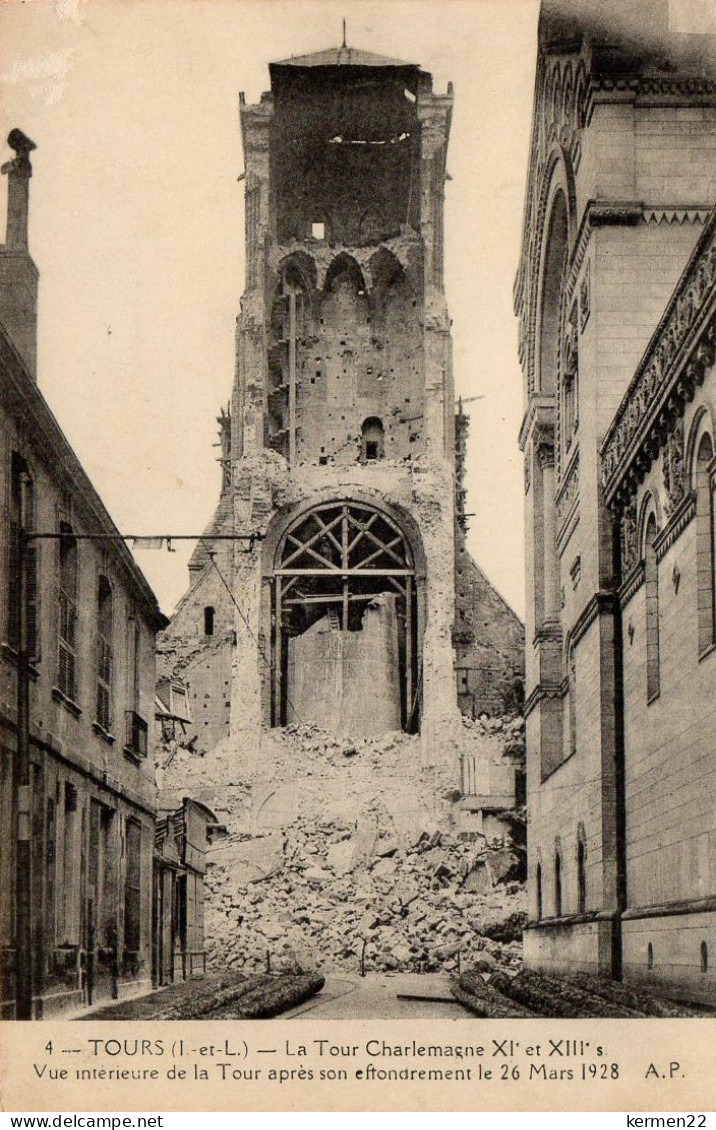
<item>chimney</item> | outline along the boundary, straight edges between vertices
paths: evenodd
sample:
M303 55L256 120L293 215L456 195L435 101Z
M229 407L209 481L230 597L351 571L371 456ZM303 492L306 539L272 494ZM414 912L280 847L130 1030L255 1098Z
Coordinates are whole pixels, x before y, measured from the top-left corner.
M8 197L6 243L0 246L0 320L8 336L24 361L31 376L36 379L37 321L37 309L38 271L28 251L29 184L32 170L29 154L37 147L21 130L14 128L8 136L8 145L15 151L16 157L0 167L0 173L8 175Z

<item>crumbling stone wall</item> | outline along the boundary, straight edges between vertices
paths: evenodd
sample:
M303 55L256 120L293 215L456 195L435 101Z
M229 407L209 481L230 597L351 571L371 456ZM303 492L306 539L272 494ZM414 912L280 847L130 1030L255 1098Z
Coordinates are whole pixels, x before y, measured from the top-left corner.
M524 625L481 570L467 550L464 536L459 529L456 536L455 618L454 635L457 701L463 715L475 718L481 714L500 715L521 710L523 701L524 665Z

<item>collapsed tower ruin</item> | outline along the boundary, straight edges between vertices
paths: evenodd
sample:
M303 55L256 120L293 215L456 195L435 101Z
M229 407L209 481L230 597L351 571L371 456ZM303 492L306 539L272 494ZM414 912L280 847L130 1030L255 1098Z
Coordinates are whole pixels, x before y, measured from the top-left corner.
M188 685L194 746L200 752L231 736L243 765L260 758L261 734L274 727L311 722L336 735L362 739L393 730L419 734L419 768L441 765L459 786L462 713L502 714L511 709L522 672L523 626L466 553L463 481L465 418L461 411L457 442L450 327L443 282L443 204L453 93L435 94L431 77L418 66L344 47L270 64L271 89L253 106L240 99L246 190L246 287L237 324L237 368L231 408L221 419L222 485L219 506L190 562L191 585L159 647L165 674Z

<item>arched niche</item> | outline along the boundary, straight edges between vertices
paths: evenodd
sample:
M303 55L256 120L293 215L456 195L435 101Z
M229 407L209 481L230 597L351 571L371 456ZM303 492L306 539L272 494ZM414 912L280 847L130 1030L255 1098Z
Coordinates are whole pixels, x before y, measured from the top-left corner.
M554 196L548 220L541 285L539 311L539 341L537 387L540 392L553 393L557 392L560 335L561 331L560 323L567 256L569 243L569 223L567 199L563 190L559 189Z
M368 323L370 314L366 283L360 267L354 258L342 252L331 263L326 274L321 304L321 322L327 329L344 330L348 333L355 328Z

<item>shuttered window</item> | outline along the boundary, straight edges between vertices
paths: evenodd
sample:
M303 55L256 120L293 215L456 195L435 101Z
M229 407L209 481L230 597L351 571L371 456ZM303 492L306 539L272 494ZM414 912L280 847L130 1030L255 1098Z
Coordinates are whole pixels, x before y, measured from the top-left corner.
M59 541L58 644L58 689L73 701L77 694L77 583L78 564L77 543L70 525L63 521L59 527L62 535Z
M96 721L105 731L110 732L112 727L112 683L113 661L113 593L107 577L101 574L98 584L97 611L97 688Z

